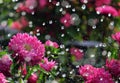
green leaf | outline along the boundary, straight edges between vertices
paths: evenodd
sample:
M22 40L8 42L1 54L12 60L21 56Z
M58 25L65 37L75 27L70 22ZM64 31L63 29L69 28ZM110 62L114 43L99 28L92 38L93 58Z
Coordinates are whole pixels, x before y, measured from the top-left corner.
M0 51L0 57L1 57L6 54L8 53L5 51Z

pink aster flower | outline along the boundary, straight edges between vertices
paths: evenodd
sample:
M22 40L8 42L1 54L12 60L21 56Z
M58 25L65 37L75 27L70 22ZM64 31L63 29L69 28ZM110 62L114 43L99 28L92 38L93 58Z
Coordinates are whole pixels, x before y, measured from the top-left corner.
M76 60L78 60L82 59L83 55L84 55L83 51L77 48L73 47L71 48L70 49L70 53L75 56Z
M25 6L30 9L34 9L37 5L37 1L35 0L26 0L25 2Z
M85 83L114 83L113 79L112 78L110 73L106 71L102 68L98 68L94 71L94 75L93 73L92 75L88 77L88 81L87 79Z
M22 28L22 24L18 21L16 21L11 24L11 28L14 29L21 30Z
M86 80L87 80L89 76L93 75L96 69L96 68L91 65L86 65L88 64L85 65L80 67L79 70L80 75Z
M70 27L72 23L71 22L71 15L68 13L66 13L62 18L61 16L60 22L66 27Z
M120 45L120 32L116 32L118 33L112 34L112 38L118 42Z
M28 82L26 83L37 83L38 76L34 73L35 74L33 74L28 78Z
M12 29L20 30L28 26L28 22L26 18L25 17L21 17L20 19L12 23L11 26Z
M4 55L4 57L3 55L1 59L0 57L0 72L1 72L6 76L10 76L10 68L12 64L12 60L10 59L9 55Z
M0 73L0 83L7 83L6 81L6 77L2 74L4 73Z
M96 6L109 5L111 2L111 0L95 0L95 4Z
M21 17L20 19L20 23L21 23L23 28L28 26L28 21L25 17Z
M37 38L38 37L32 36L28 35L30 34L25 33L21 34L23 33L19 33L15 35L14 35L11 39L9 43L9 46L8 46L10 50L12 50L16 53L18 54L14 56L17 57L18 57L19 61L25 61L29 63L30 64L36 64L41 60L44 55L45 51L45 47L44 46Z
M20 2L16 11L19 12L20 12L24 11L28 13L32 13L36 7L37 5L37 1L35 0L25 0L25 2L21 3Z
M51 71L55 65L55 61L50 61L49 63L48 58L44 58L43 61L44 62L39 64L41 68L45 69L47 71Z
M96 11L99 12L101 13L99 14L111 14L113 17L118 16L118 12L117 11L114 7L105 5L105 6L96 7Z
M25 4L21 3L19 3L19 5L17 9L16 10L17 12L21 12L26 11L24 12L30 13L34 11L30 9L25 6Z
M58 48L60 46L55 42L53 42L49 40L48 39L45 43L46 46L51 46L55 48Z
M104 68L96 68L90 65L85 65L81 67L80 66L79 71L80 75L85 79L85 83L114 83L110 73L107 71L106 72Z
M39 0L39 8L42 9L40 8L45 8L47 6L48 2L48 0Z
M111 60L106 60L106 66L111 74L115 77L120 77L120 61L113 59Z

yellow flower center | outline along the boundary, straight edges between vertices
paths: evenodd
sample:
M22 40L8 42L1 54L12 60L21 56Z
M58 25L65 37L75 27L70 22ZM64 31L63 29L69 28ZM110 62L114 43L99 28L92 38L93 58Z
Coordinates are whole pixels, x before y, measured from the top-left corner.
M31 46L27 44L24 45L25 50L30 51L31 50Z

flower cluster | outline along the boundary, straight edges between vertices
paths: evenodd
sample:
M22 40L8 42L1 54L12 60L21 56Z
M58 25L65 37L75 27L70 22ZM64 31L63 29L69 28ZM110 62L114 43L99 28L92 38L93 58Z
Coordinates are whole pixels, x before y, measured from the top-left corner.
M35 73L31 75L28 79L28 83L37 83L37 82L38 77Z
M3 55L1 59L0 57L0 73L1 71L4 75L8 77L8 76L12 76L10 74L10 68L12 64L12 60L11 60L9 55Z
M78 49L79 48L72 47L71 49L70 47L70 52L74 57L75 55L75 59L78 60L82 59L83 55L84 55L82 50Z
M21 3L20 2L16 11L19 12L26 11L24 12L31 13L37 11L35 10L40 10L45 8L46 7L50 5L50 2L49 4L48 0L25 0L25 1ZM54 2L52 3L51 3L51 5L55 5L53 4L56 3L56 0L55 0L51 2Z
M118 32L114 34L113 33L112 38L118 42L120 45L120 32Z
M119 77L120 75L120 61L118 60L113 59L111 60L106 60L106 66L110 73L111 73L113 77Z
M0 74L0 83L7 83L6 77L1 73Z
M95 2L95 5L96 7L105 5L109 5L111 2L111 0L79 0L83 3Z
M46 71L50 71L55 65L55 61L50 61L49 63L48 58L44 58L43 61L44 62L39 63L40 67L46 70Z
M60 46L55 42L50 41L52 40L47 40L45 43L46 46L50 46L56 48L58 48Z
M22 75L24 80L24 77L27 81L27 83L37 83L38 79L39 72L41 74L40 68L41 70L41 68L47 72L51 72L51 71L54 67L56 64L56 62L52 60L50 61L47 60L49 59L44 56L45 52L45 48L44 44L37 39L37 37L33 36L28 35L30 34L24 33L18 33L12 37L9 43L8 48L11 51L13 51L11 55L11 56L7 54L2 56L0 59L0 83L6 83L7 81L5 77L5 76L8 77L13 78L11 77L15 78L14 75L15 74L19 74L17 75L21 74L21 77ZM51 41L49 39L45 45L51 46L51 42L56 49L60 46L55 42L53 42ZM33 70L35 66L36 68L37 66L35 73L32 69L33 67ZM14 69L14 68L18 69L18 71ZM20 78L21 80L23 79L21 78ZM31 70L31 74L30 72ZM32 68L29 68L30 67ZM18 73L19 72L21 73Z
M105 6L98 7L97 6L96 11L101 14L105 14L109 15L109 14L115 17L116 16L118 16L118 12L114 7L105 5Z
M12 29L21 30L26 27L28 26L28 22L26 18L24 17L22 17L18 20L13 22L10 27L11 27Z
M108 71L104 71L106 70L102 68L96 68L90 65L87 65L80 67L79 70L80 75L84 77L85 81L85 83L105 83L103 82L108 83L114 83L110 73Z
M71 20L71 15L68 13L66 13L62 18L61 16L60 22L66 27L70 27L72 23Z
M16 34L18 35L13 36L9 43L9 49L14 51L17 55L13 56L16 57L16 56L19 57L20 62L21 61L25 61L31 64L33 64L33 65L38 63L43 57L45 53L45 48L43 44L34 36L34 37L29 35L26 33L21 34L21 33Z

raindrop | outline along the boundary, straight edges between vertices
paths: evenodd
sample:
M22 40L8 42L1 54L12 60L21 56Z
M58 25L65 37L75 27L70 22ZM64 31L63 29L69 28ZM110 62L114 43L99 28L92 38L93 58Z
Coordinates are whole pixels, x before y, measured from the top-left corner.
M15 10L19 7L15 6L14 9Z
M104 42L102 46L105 47L106 47L106 44Z
M30 34L33 35L33 31L30 31Z
M55 69L59 68L57 67L59 66L54 66Z
M63 8L59 8L61 9L58 11L62 12L63 10Z
M66 74L63 74L62 76L63 78L66 77Z
M50 54L52 52L48 51L47 50L47 54Z
M54 57L54 55L50 55L53 57Z
M62 44L61 46L60 44L60 48L65 48L65 45Z
M66 50L67 53L69 50L69 48L64 49Z
M78 15L76 14L71 14L71 24L75 25L79 25L80 23L80 19Z
M52 0L49 0L49 2L52 2Z
M84 3L81 8L84 10L86 9L86 5Z
M93 25L92 28L95 29L96 29L96 25Z
M21 15L24 16L26 15L26 12L21 12Z
M2 21L1 24L1 26L5 27L6 25L7 27L7 21Z
M50 19L49 24L52 24L54 22L51 20Z
M62 1L61 5L64 7L68 8L69 4L68 1Z
M66 15L66 11L62 11L63 16L65 13Z
M79 68L79 65L77 65L76 68Z
M77 27L77 31L80 31L79 27L78 29Z
M10 33L6 36L11 37L11 34Z
M62 34L61 37L64 37L64 34Z
M88 3L88 0L83 0L84 3Z
M117 81L115 81L115 83L120 83Z
M92 58L96 56L93 54L89 56Z
M95 12L99 15L100 13L100 11Z
M61 51L60 54L64 55L65 53L65 51Z
M103 19L99 20L102 22L103 22Z
M100 81L104 80L102 79L104 78L100 78Z
M66 5L66 8L69 8L69 5Z
M64 23L67 23L67 20L65 18Z
M64 30L64 26L61 26L61 29Z
M74 7L72 10L74 13L76 11Z
M114 22L112 22L114 21L110 22L109 27L112 31L114 28Z
M111 24L109 25L114 26L114 22L113 21L109 23Z
M104 56L108 53L107 52L105 49L102 53L103 57Z
M59 6L60 4L60 2L58 2L57 1L56 6Z
M9 12L9 16L12 17L14 16L14 13L11 12L10 14Z
M32 21L29 21L29 25L32 25L33 24Z
M108 16L110 17L111 15L109 12Z
M110 57L111 56L111 52L108 52L107 56Z
M45 26L46 23L44 21L42 25Z
M58 75L60 72L55 73Z
M35 34L38 36L40 36L40 33Z
M33 27L34 26L30 24L29 27Z
M74 70L72 70L71 69L70 74L73 74Z
M26 57L24 58L26 62L30 62L31 60L31 58L30 57Z
M83 76L89 76L89 74L88 73L84 73Z
M58 70L61 71L63 69L61 68Z
M30 11L31 10L35 8L33 6L29 6Z
M38 29L35 31L39 32L41 30Z
M15 2L19 0L17 0L12 0L12 2Z
M33 15L36 13L34 12L30 13Z
M48 40L52 37L50 35L46 35L45 38L47 40Z
M17 56L18 56L18 53L14 54Z

